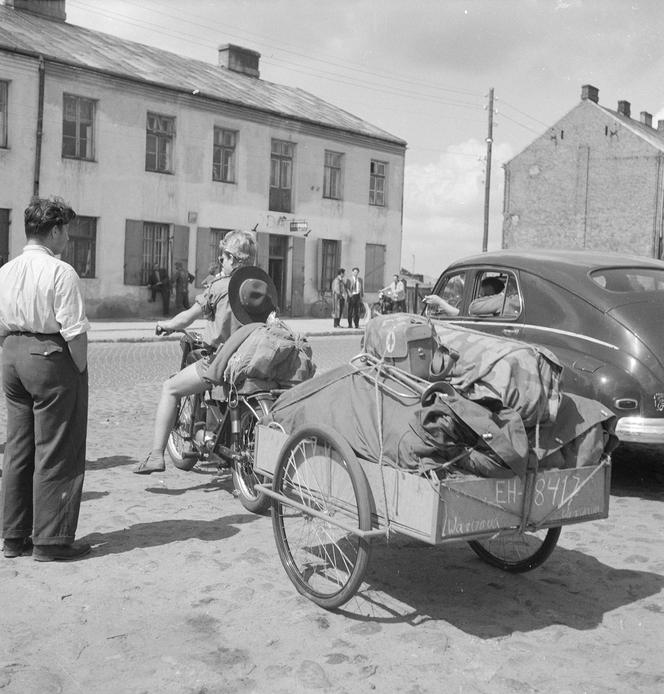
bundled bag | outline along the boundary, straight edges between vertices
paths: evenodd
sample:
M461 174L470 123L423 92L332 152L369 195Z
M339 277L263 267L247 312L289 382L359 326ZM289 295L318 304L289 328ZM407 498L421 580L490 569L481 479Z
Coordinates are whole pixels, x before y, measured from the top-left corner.
M561 468L562 469L597 465L603 454L610 454L618 444L618 439L614 432L617 419L613 413L601 403L575 394L563 394L556 422L543 425L538 430L533 428L527 432L531 447L539 462L539 469Z
M457 326L437 325L438 336L448 347L459 354L459 358L453 365L448 380L460 392L469 399L480 402L498 402L504 407L512 408L520 415L527 429L537 424L555 421L561 399L560 384L562 366L558 359L548 350L521 342L462 328Z
M313 361L311 347L305 337L292 331L284 322L277 319L264 324L258 323L248 324L237 330L219 351L203 375L204 380L216 385L227 383L238 388L247 381L260 382L264 388L288 388L311 378L315 373L316 367Z
M388 363L423 379L438 380L445 378L451 369L458 355L440 344L435 329L428 319L415 314L403 313L376 316L367 322L363 339L363 347L364 351Z

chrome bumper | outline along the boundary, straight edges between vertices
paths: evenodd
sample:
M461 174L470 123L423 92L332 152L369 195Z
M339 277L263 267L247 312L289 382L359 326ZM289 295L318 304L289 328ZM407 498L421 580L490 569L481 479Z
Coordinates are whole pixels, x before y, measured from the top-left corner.
M651 444L664 444L664 418L647 418L632 416L634 417L623 417L618 420L615 433L621 442Z

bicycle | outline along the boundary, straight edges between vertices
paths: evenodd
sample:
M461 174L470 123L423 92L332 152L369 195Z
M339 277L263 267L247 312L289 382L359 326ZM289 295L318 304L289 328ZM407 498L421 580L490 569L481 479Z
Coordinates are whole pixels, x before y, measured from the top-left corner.
M328 318L332 316L332 309L333 305L330 299L327 298L328 291L322 290L319 293L319 299L311 304L310 309L310 315L314 318Z

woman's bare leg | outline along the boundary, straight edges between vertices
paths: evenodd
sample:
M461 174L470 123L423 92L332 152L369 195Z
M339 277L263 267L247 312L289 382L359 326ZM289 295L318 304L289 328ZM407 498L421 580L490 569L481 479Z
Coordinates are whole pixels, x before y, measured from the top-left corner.
M149 474L156 471L161 471L165 470L164 453L169 435L175 420L177 404L180 398L186 395L202 393L211 386L201 378L196 369L196 364L191 364L164 382L162 386L161 396L157 408L155 419L152 450L147 459L133 469L138 474Z

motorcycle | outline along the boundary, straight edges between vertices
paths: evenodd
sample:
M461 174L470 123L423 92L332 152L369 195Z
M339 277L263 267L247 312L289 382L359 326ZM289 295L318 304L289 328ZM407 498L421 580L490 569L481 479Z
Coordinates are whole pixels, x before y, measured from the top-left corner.
M280 391L262 391L243 393L223 384L205 392L184 396L178 403L175 421L167 441L166 449L175 466L182 470L191 470L197 462L216 463L219 470L231 469L235 492L244 508L254 513L264 513L271 504L269 497L255 489L255 485L264 482L263 477L255 473L253 468L254 448L254 429L257 422L269 412ZM198 332L184 331L180 340L181 356L180 369L214 353L214 348L205 344ZM157 334L165 332L158 329Z
M371 317L392 313L394 310L394 303L393 299L381 291L379 292L378 301L373 304L371 308Z

